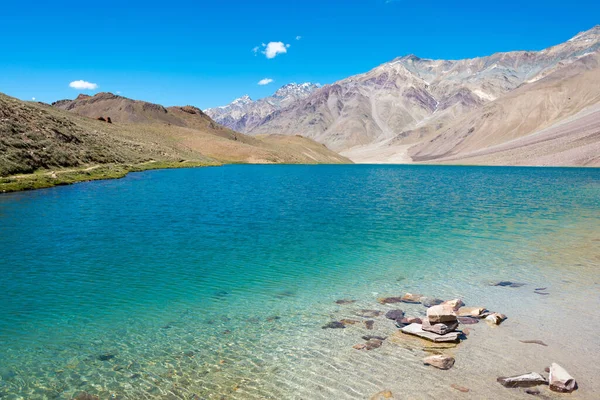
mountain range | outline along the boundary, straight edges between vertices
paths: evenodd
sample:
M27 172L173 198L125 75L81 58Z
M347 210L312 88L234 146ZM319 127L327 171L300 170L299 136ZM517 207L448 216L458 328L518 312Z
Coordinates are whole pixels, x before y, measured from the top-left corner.
M205 110L206 114L217 122L237 131L245 133L251 131L259 125L267 117L277 111L286 108L294 103L307 97L321 85L310 83L304 83L300 84L292 83L283 86L279 89L271 96L255 101L253 101L247 94L239 98L228 105Z
M290 135L300 134L322 143L357 162L381 162L474 163L520 165L599 165L600 115L595 110L600 100L600 25L561 44L539 51L516 51L463 60L432 60L410 55L394 59L367 72L320 87L310 84L292 85L307 88L277 103L279 90L274 96L256 101L243 97L226 106L210 109L205 112L224 125L251 135L276 133Z

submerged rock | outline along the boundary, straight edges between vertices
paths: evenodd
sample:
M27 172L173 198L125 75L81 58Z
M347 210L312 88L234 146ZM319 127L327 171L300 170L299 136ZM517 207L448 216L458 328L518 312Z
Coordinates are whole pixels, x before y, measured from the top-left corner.
M505 387L509 388L524 387L531 387L543 384L547 384L547 380L540 374L535 372L530 373L511 377L501 377L497 378L497 382L498 382Z
M355 312L356 315L367 318L374 318L379 316L383 314L383 311L364 309L362 309Z
M382 341L387 339L386 338L386 337L379 336L373 335L365 335L361 337L363 340L367 341L373 339L377 339Z
M575 380L566 370L556 363L552 363L550 367L549 378L550 390L557 392L566 393L570 393L578 388L577 382Z
M395 309L387 312L386 311L385 317L389 319L396 320L401 320L404 316L405 312L399 309Z
M353 348L357 350L367 350L367 351L375 349L381 347L384 339L372 338L363 343L354 345Z
M116 357L115 356L114 354L104 353L106 354L102 354L97 357L99 361L108 361Z
M457 322L457 317L452 307L443 305L437 305L427 308L427 318L431 324L443 323L452 322Z
M532 395L539 395L541 393L539 389L527 389L526 388L525 393Z
M479 319L472 317L458 316L457 319L459 322L459 323L467 325L480 323L479 322Z
M461 386L460 386L456 384L451 384L450 386L455 389L459 391L465 393L467 393L471 390L465 387Z
M423 360L425 365L429 365L439 369L446 370L451 369L455 362L455 360L453 357L442 355L435 355L427 357Z
M414 323L418 323L420 324L422 323L422 319L417 317L404 317L406 318L402 318L400 322L407 325Z
M524 283L520 283L508 281L498 281L500 282L493 283L492 286L511 287L516 288L521 287L525 285Z
M420 302L423 306L428 307L434 306L435 305L439 305L443 303L443 301L442 299L427 297L422 297L420 300Z
M343 299L339 299L338 301L337 299L335 303L340 305L351 304L356 302L356 300Z
M378 400L393 399L393 393L389 390L384 390L375 394L370 397L370 400Z
M421 298L425 296L418 294L407 293L401 297L401 301L406 303L410 303L417 304L421 302Z
M431 324L429 320L425 319L422 323L422 330L432 332L437 334L442 335L446 334L455 330L458 328L458 321L451 322L445 323L441 323Z
M381 347L383 343L383 341L378 339L369 339L365 344L365 349L368 350L372 350Z
M459 337L460 333L458 332L451 332L444 335L440 335L435 333L423 330L421 324L414 323L402 328L401 327L401 332L407 334L413 335L428 340L438 343L449 342L455 342L455 343L460 341Z
M366 329L371 330L373 329L374 323L376 321L370 320L366 320L368 321L364 321L364 322Z
M357 320L347 319L343 319L339 321L344 325L353 325L361 322Z
M448 342L435 342L431 340L422 338L416 335L406 334L400 330L399 330L388 337L387 341L392 344L400 346L412 352L417 351L423 351L435 354L440 354L440 352L448 349L452 349L457 347L459 343L458 341Z
M342 322L336 321L332 321L326 324L327 325L322 326L322 329L343 329L346 327Z
M378 298L377 301L381 304L391 304L398 303L402 302L402 298L398 297L386 297L384 298Z

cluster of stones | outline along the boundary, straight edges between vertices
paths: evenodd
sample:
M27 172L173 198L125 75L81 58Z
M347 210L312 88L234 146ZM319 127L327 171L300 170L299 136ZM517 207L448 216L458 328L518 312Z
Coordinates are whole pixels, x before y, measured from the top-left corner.
M468 332L467 328L459 330L459 324L467 325L478 323L481 319L493 325L499 325L508 318L503 314L489 311L484 307L467 307L461 299L444 300L406 292L405 296L378 298L378 302L385 305L398 303L421 304L427 307L426 318L407 317L403 310L397 309L390 310L385 313L386 318L394 321L402 333L415 336L436 343L459 343ZM563 393L569 393L577 389L577 382L566 370L554 362L546 371L549 375L548 379L538 373L533 372L522 375L498 378L497 381L507 388L520 387L531 388L538 385L549 385L551 390ZM452 368L455 363L454 357L438 354L424 358L422 363L444 370ZM352 346L358 350L371 350L381 347L386 337L366 335L362 337L366 342ZM356 320L344 319L326 324L323 328L344 328L348 325L352 325L362 322ZM362 309L355 314L364 318L374 318L384 314L380 311ZM523 285L518 283L503 281L493 285L498 286L519 287ZM362 321L368 329L372 329L374 320ZM337 300L337 304L352 304L355 300ZM534 343L546 346L543 342L535 340L529 340L522 343ZM528 389L527 393L534 394L540 394L536 389ZM468 389L452 385L456 389L467 393ZM544 287L536 290L544 290Z

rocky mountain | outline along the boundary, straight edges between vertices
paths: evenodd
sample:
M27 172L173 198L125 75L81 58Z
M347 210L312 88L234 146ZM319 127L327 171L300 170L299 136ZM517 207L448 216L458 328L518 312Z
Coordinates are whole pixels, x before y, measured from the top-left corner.
M296 83L291 83L281 87L271 96L254 101L247 95L237 99L225 106L213 108L205 110L206 114L218 123L237 131L245 133L250 131L260 124L264 118L281 109L285 108L298 101L307 97L314 91L319 88L319 84L307 83L298 84Z
M600 52L600 25L590 30L581 33L564 43L539 51L518 51L494 54L490 56L461 60L438 60L424 59L411 55L395 59L366 73L353 76L313 91L310 95L271 113L245 131L251 134L268 133L299 134L312 138L357 161L380 162L409 162L424 160L423 153L427 147L427 160L445 156L445 150L432 150L442 140L437 135L451 136L450 127L457 131L456 121L476 110L482 110L484 106L495 103L511 93L548 78L553 80L565 78L569 69L579 70L581 61ZM546 115L550 108L536 109L543 114L535 119L541 121L555 120L555 117L566 118L586 106L592 106L597 99L587 96L579 107ZM469 136L482 135L480 129L489 129L490 125L465 126ZM528 129L522 129L520 134L532 133L545 126L527 122ZM486 140L491 145L503 140L498 132L493 138L488 135ZM510 108L510 101L502 104ZM496 123L503 122L500 116Z

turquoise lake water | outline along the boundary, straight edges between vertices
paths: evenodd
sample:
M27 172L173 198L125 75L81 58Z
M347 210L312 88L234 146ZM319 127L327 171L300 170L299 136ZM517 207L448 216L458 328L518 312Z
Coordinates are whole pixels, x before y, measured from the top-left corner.
M69 399L83 391L108 399L171 398L175 399L232 398L366 398L382 389L409 390L410 398L427 398L444 392L448 398L520 397L524 393L505 389L494 382L498 374L520 374L556 359L578 373L581 398L600 398L600 389L585 359L600 349L598 307L600 303L600 169L400 166L263 166L241 165L210 168L152 171L132 174L121 180L99 181L24 193L0 195L0 399ZM400 295L408 291L444 298L462 297L468 305L483 305L508 315L510 319L496 330L477 324L475 334L457 348L457 365L452 371L431 371L420 364L420 353L387 343L380 349L362 353L351 348L366 333L392 335L396 329L384 318L377 319L374 332L354 325L342 330L320 329L325 323L345 317L358 319L356 309L396 309L376 303L377 296ZM513 344L526 333L549 342L548 348ZM526 283L521 289L490 287L490 281L508 280ZM471 393L447 392L451 383L470 386ZM423 306L403 305L408 314L423 315ZM587 320L575 336L565 326ZM355 304L339 306L336 299L357 299ZM533 293L536 287L548 287L549 296ZM460 362L460 355L469 357L469 366Z

